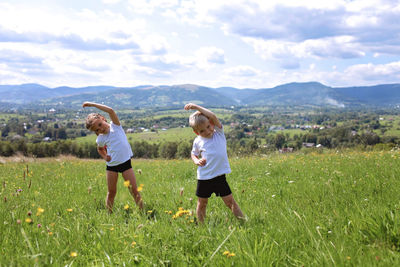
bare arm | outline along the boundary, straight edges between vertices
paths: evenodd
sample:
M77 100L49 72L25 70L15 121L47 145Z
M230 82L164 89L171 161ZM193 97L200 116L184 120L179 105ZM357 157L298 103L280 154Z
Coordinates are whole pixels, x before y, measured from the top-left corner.
M195 164L199 166L205 166L206 164L206 159L204 158L198 159L200 158L192 153L191 156L192 159Z
M97 147L97 150L99 154L104 160L108 162L111 161L111 156L109 155L107 155L107 151L105 147Z
M192 109L197 110L207 117L213 125L219 127L217 128L222 128L222 126L216 115L211 111L199 105L191 103L189 103L185 105L184 109L186 110L190 110Z
M84 102L82 106L83 107L94 107L103 111L109 114L111 121L116 125L120 125L120 122L117 115L113 109L112 108L105 105L100 104L92 102Z

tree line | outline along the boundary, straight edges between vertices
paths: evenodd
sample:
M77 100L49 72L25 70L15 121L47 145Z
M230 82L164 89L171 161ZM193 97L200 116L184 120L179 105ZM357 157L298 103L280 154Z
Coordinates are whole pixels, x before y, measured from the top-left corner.
M375 146L389 149L400 145L400 137L390 136L381 137L372 132L367 132L360 134L355 134L351 128L341 127L333 129L330 133L314 131L300 135L294 135L292 138L289 134L277 133L267 135L264 140L256 137L250 138L237 138L234 131L227 133L227 138L228 154L233 155L244 155L265 154L272 153L280 149L289 147L295 150L307 150L303 144L308 143L320 144L322 148L334 149L341 148L371 148ZM20 139L15 141L0 141L0 156L8 157L16 154L20 154L31 157L55 157L61 155L71 155L81 158L100 158L97 152L97 147L96 143L82 143L71 140L60 140L49 142L42 142L34 143L28 142L24 139ZM130 142L134 154L133 158L143 158L152 159L156 158L171 159L175 159L190 158L192 142L188 141L171 141L159 143L152 143L142 140L138 141Z
M17 154L21 154L25 156L42 158L43 157L55 157L61 155L72 155L81 158L100 158L97 151L97 147L96 143L79 143L73 140L59 140L51 142L44 142L34 143L26 142L23 138L15 141L0 141L0 156L7 157ZM136 141L130 143L134 154L133 158L163 158L167 159L182 158L189 158L191 150L191 143L187 142L165 142L158 144L152 144L145 141Z
M334 111L324 110L306 111L300 110L296 111L289 109L269 111L247 109L243 111L227 111L221 119L222 124L226 126L225 134L227 139L229 155L246 155L270 153L285 148L290 148L294 151L305 149L304 144L311 144L329 149L361 147L369 147L379 145L389 147L400 146L400 137L387 135L388 130L400 130L399 120L387 120L382 124L381 116L398 118L399 114L397 110L385 111ZM75 113L67 113L66 117L62 120L54 115L25 114L25 119L16 117L9 119L0 118L0 156L10 156L19 152L25 156L42 157L53 157L62 154L67 154L82 158L99 158L95 143L80 143L75 140L76 137L85 136L88 132L81 121L73 121ZM136 158L189 158L192 144L186 141L163 142L155 144L140 140L131 142L132 149ZM160 117L147 114L142 117L132 117L130 113L122 113L124 129L132 128L136 129L167 126L171 128L187 124L187 117L166 116ZM306 126L317 126L312 128L298 129Z

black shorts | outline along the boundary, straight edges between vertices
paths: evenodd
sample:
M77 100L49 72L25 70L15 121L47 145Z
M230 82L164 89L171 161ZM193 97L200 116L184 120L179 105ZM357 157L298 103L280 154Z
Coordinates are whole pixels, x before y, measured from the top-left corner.
M226 180L226 178L225 174L208 180L198 180L196 194L197 197L206 198L208 198L214 193L218 196L224 197L229 195L232 193L230 188Z
M107 164L106 170L109 171L119 172L121 173L131 168L132 168L131 161L131 159L130 159L125 162L121 164L114 166L108 166Z

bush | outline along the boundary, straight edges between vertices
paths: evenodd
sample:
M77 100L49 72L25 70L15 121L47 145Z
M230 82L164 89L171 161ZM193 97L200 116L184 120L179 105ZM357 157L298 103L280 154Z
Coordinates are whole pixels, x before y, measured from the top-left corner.
M148 142L144 141L135 141L131 146L133 153L135 158L154 158L158 157L158 149L159 149L157 144L149 144Z
M192 147L191 143L187 142L183 142L178 145L177 150L176 156L179 158L190 158L191 154L191 151Z
M159 148L159 156L163 158L171 159L175 158L175 156L177 152L177 148L178 146L176 142L165 142L161 144Z

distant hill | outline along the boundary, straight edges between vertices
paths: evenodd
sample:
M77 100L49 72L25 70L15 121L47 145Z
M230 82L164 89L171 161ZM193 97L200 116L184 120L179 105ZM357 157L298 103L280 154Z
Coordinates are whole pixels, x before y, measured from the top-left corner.
M292 83L280 85L273 88L251 89L240 89L229 87L212 88L190 84L167 86L159 86L145 85L134 87L94 86L78 88L66 87L49 88L38 84L6 85L0 85L0 102L7 106L11 104L52 105L75 108L81 105L83 101L95 101L122 108L159 107L180 107L186 103L193 102L210 106L230 106L234 105L259 106L274 105L297 106L307 105L345 107L360 106L372 106L387 107L400 104L400 84L386 84L373 86L353 87L342 87L338 88L326 86L317 82L308 82L306 83Z

